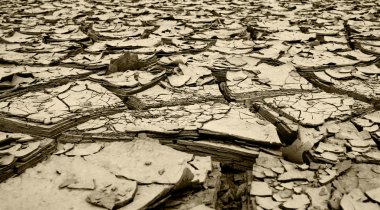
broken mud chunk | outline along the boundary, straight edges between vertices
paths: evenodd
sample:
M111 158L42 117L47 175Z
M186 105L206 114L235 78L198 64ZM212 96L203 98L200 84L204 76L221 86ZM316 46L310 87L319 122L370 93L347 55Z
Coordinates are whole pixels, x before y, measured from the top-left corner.
M284 203L283 202L283 207L287 208L288 209L295 209L306 208L307 206L310 202L309 197L304 194L298 195L294 194L292 198Z
M309 171L291 170L279 175L278 180L280 181L284 181L301 180L309 180L313 179L314 175L314 172L310 171Z
M284 183L280 183L282 184L280 185L286 189L293 190L294 186L294 182L288 182Z
M296 194L300 194L302 192L302 188L300 187L294 187L293 190Z
M119 183L113 183L113 184L96 190L91 193L87 196L86 201L97 206L104 207L108 209L113 209L122 207L126 205L130 202L131 202L137 190L137 182L133 181L125 180L121 180L117 182Z
M341 162L338 162L336 166L337 168L337 174L338 176L345 172L349 169L351 168L352 161L350 160L345 160Z
M376 112L371 113L364 116L366 119L370 120L375 123L380 123L380 111L376 111Z
M336 170L332 170L326 169L325 171L329 174L327 175L320 175L319 180L319 181L321 184L325 184L333 180L337 175L337 174Z
M257 181L253 181L251 184L251 189L250 193L251 195L262 196L270 196L272 195L272 191L268 184L265 182Z
M380 161L380 151L373 151L365 153L363 155L371 160L376 161L376 162Z
M223 135L235 138L239 138L249 142L257 144L274 145L281 145L280 139L276 131L276 126L269 124L263 125L259 123L263 122L255 114L244 108L238 108L236 109L232 109L228 112L226 116L218 120L213 120L209 121L202 126L201 132L205 133L206 132L214 134Z
M275 201L271 198L273 197L256 197L256 203L261 207L264 209L273 209L277 208L280 204L280 202Z
M8 166L15 162L16 160L14 156L10 154L0 154L0 170L3 167Z
M133 141L125 143L117 142L105 147L104 149L97 153L92 155L86 156L86 160L106 167L116 175L119 177L123 177L130 180L135 180L140 183L149 184L153 183L166 184L176 184L189 174L193 175L187 165L187 163L193 159L193 155L175 150L169 147L161 145L158 141L146 138L148 139L137 139ZM117 164L110 165L108 160L116 160ZM152 162L150 166L145 166L146 161Z
M330 192L327 187L323 186L325 187L315 188L308 188L307 187L306 192L311 200L311 208L318 209L328 209L328 201L330 197Z
M329 201L328 202L329 207L332 209L336 210L340 209L340 203L343 196L342 193L337 190L335 190L332 194L332 195Z
M59 150L53 154L58 155L59 155L64 153L74 148L75 144L69 143L65 143L67 144L58 144L57 149Z
M352 190L348 195L356 201L363 201L367 200L367 198L364 193L363 193L361 189L357 188L356 188Z
M39 148L40 144L40 142L38 141L36 142L32 142L27 144L26 147L16 151L13 154L14 156L19 158L21 157L25 157L30 154L34 152Z
M342 199L341 200L340 205L343 210L356 210L355 206L355 202L354 199L353 199L348 195L344 195Z
M378 203L380 203L380 187L373 189L365 192L367 196Z
M258 158L256 158L256 164L258 165L269 169L277 167L281 167L282 165L279 159L273 156L269 155L265 155L265 153L260 153Z
M338 160L338 156L334 153L330 152L323 152L321 155L322 158L332 161L334 161L334 162Z
M280 174L284 173L285 169L282 167L273 167L275 168L271 168L271 170L278 174Z
M147 63L146 62L139 59L138 56L138 55L128 52L119 57L118 59L112 60L110 61L110 65L108 66L108 70L106 71L106 75L111 74L117 72L124 72L128 70L137 70L147 66Z
M66 188L72 189L89 190L94 190L96 187L95 180L91 178L78 177L77 178L75 174L69 174L62 182L59 186L59 189Z
M367 147L369 146L369 142L364 140L359 140L355 139L357 140L349 140L350 145L354 147Z
M288 189L285 189L285 190L278 192L278 195L282 198L284 199L289 198L293 195L293 191Z
M264 173L265 170L269 170L269 169L264 168L260 166L254 166L252 171L252 175L257 178L264 178L267 176Z

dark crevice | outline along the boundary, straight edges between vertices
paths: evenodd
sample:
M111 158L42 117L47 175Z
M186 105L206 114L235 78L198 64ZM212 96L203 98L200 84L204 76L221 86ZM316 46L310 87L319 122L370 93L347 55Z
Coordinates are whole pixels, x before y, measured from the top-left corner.
M352 30L347 21L344 21L344 25L346 40L347 38L348 46L353 50L357 49L356 48L355 44L351 37L352 35Z
M332 85L327 84L317 79L313 72L299 72L301 76L302 76L311 83L324 91L329 93L333 93L341 95L347 95L357 100L367 103L372 104L376 110L380 110L380 98L378 99L371 97L352 91L339 88L337 88Z

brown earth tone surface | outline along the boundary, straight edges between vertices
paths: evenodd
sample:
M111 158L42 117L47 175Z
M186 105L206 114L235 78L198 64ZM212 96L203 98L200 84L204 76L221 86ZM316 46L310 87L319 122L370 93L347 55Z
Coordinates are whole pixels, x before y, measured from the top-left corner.
M190 210L229 209L260 210L264 209L357 210L380 210L380 2L375 0L306 1L262 0L253 1L237 0L212 1L206 0L16 0L1 2L0 10L0 210L58 209L63 210L120 209L124 210L157 209Z

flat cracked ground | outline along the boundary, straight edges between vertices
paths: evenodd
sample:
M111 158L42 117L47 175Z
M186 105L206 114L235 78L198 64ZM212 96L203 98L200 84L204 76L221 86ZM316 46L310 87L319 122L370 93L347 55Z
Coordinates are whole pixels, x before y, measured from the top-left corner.
M268 0L224 0L220 1L202 0L14 0L1 2L0 10L0 210L54 209L61 210L114 209L132 210L143 209L182 209L186 210L229 209L259 210L266 209L341 209L345 210L380 209L380 51L380 2L375 0L302 1Z

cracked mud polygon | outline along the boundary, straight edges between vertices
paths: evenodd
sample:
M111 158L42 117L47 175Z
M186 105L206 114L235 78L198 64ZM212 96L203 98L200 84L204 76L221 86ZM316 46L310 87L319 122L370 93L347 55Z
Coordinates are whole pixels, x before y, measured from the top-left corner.
M255 1L237 0L212 1L208 0L56 0L15 0L1 2L0 11L0 210L56 209L61 210L121 209L126 210L151 209L209 210L240 209L248 210L281 209L380 210L380 2L373 0L308 1L260 0Z

